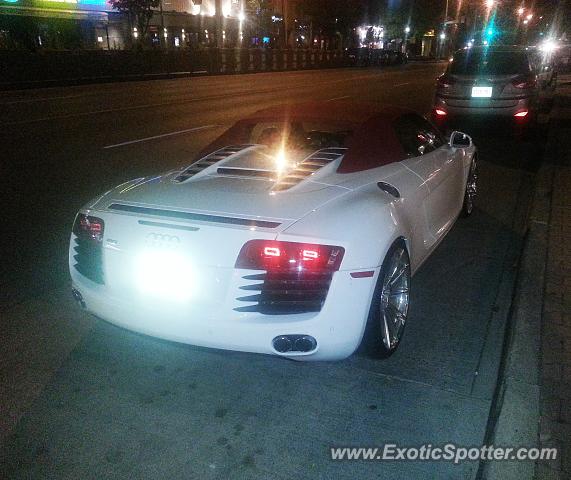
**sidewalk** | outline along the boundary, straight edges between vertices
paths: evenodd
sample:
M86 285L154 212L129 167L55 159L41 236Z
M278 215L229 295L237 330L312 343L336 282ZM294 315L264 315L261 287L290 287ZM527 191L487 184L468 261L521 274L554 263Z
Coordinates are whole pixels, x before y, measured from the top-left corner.
M552 182L550 215L548 225L548 240L544 299L542 317L540 375L540 432L539 441L541 447L557 447L559 451L559 458L556 462L538 463L536 467L536 480L571 478L571 147L569 141L571 134L571 76L567 75L561 79L552 117L554 136L551 140L553 147L546 159L550 170Z
M486 443L498 446L521 447L558 448L557 460L529 462L483 462L476 478L480 480L571 480L571 141L571 75L561 75L549 120L546 147L537 176L533 202L529 216L525 245L518 269L518 274L504 351L503 365L494 403L491 409Z

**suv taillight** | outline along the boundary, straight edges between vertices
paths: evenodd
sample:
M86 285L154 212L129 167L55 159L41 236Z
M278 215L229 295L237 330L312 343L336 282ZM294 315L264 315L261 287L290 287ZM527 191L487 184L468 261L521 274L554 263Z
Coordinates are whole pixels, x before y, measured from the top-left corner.
M103 238L104 228L104 221L99 218L79 213L76 218L72 230L75 235L82 238L87 238L96 242L101 242Z
M517 77L511 82L514 87L520 89L524 89L535 88L536 84L536 80L534 76L521 76Z
M446 74L444 74L437 78L437 87L440 88L449 88L453 83L454 85L454 80Z
M276 271L302 271L307 270L321 272L331 272L339 270L344 253L344 248L337 246L266 240L250 240L242 247L235 265L236 268Z

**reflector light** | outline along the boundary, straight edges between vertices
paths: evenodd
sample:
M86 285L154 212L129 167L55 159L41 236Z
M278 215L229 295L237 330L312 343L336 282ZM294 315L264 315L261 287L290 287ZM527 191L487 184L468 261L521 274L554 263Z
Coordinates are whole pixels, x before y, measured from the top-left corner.
M445 111L441 109L435 109L435 113L440 116L445 116L447 114L446 111Z
M524 117L528 115L528 111L526 110L519 112L515 114L514 113L514 117L518 117L520 118Z
M338 271L344 254L344 248L339 246L308 244L295 242L287 242L267 240L251 240L242 247L235 265L238 268L279 271L301 271L306 270L318 272Z
M350 275L351 277L356 278L366 278L373 277L374 275L374 271L360 271L358 272L351 272Z

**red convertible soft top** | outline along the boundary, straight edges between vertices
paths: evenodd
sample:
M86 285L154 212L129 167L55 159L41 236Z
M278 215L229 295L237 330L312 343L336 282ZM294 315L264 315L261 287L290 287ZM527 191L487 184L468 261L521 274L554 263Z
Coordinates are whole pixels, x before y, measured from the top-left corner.
M336 101L334 102L310 102L272 107L258 111L238 122L219 137L201 152L200 158L224 146L248 143L249 134L253 125L260 122L325 122L338 126L345 127L353 132L345 145L348 149L337 171L339 173L348 173L365 170L403 160L406 155L394 129L394 124L400 116L417 113L408 109L390 106L382 107L364 103Z

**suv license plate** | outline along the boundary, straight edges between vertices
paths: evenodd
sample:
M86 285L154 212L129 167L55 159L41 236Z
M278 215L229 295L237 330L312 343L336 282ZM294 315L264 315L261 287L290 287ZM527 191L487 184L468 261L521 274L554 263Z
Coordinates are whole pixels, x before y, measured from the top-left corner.
M483 98L490 98L492 95L492 87L472 87L472 97Z

